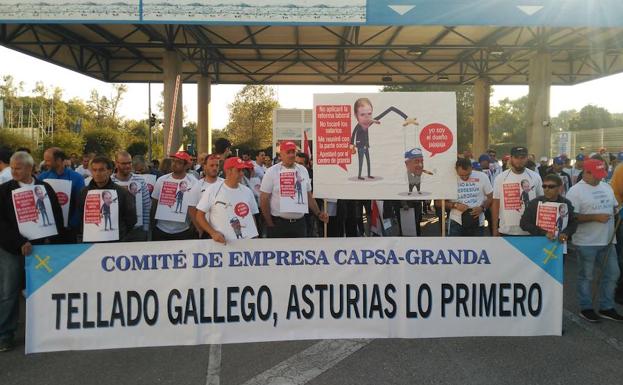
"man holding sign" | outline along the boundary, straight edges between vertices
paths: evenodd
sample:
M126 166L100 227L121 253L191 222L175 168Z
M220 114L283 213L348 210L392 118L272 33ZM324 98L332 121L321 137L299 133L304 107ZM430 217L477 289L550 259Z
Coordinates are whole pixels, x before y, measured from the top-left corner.
M258 233L253 215L259 212L253 193L249 187L239 184L243 168L254 168L250 162L243 162L239 157L231 157L224 161L223 167L226 177L224 181L217 181L208 188L197 205L196 219L201 231L207 232L213 240L224 244L237 239L245 239L257 237Z
M93 159L90 164L90 170L93 179L81 192L79 206L83 221L83 242L114 241L124 241L126 237L133 229L137 221L136 210L134 200L126 189L114 183L111 179L113 165L111 160L106 157L98 156ZM113 229L118 231L118 236L112 236L106 232ZM94 234L92 223L96 225L97 233ZM112 206L114 202L115 215L113 215ZM92 219L99 214L99 218ZM102 231L106 234L98 234ZM116 221L112 220L116 216Z
M36 180L32 175L34 160L28 152L18 151L11 156L10 165L13 179L0 186L0 218L0 352L11 350L14 345L14 334L17 329L19 296L23 271L23 257L31 253L33 244L57 243L63 230L63 219L61 209L53 189L47 183ZM54 223L50 226L43 226L38 213L35 192L35 188L40 190L39 196L48 194L43 198L45 207L50 207Z
M521 218L520 225L523 230L528 232L532 235L541 236L547 236L548 239L552 240L556 239L564 244L577 228L577 222L573 214L574 210L572 203L561 195L561 191L563 188L563 181L557 174L547 174L543 180L543 186L544 195L536 198L530 201ZM563 226L566 221L566 227Z
M126 151L118 151L115 156L116 173L111 176L112 181L118 185L126 188L129 193L131 198L134 199L137 216L137 222L134 228L126 237L125 241L146 241L149 230L149 217L151 206L150 192L144 179L132 172L132 156Z

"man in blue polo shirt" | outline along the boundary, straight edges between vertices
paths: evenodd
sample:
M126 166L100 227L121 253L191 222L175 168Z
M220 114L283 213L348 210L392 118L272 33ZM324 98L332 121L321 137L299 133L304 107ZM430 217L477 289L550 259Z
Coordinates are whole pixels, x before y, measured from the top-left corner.
M76 236L82 220L78 208L78 199L81 191L85 186L84 179L81 175L67 167L65 167L64 162L67 158L63 150L57 147L51 147L44 152L44 162L48 171L41 173L37 178L42 181L46 179L58 179L71 181L71 193L69 199L69 214L68 227L65 233L67 234L62 241L64 243L76 243Z

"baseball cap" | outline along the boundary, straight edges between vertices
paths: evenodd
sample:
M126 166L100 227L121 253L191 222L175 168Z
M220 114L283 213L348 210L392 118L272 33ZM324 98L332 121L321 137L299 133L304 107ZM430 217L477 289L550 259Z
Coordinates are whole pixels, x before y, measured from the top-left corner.
M405 152L404 154L405 160L419 158L423 158L423 154L421 149L419 148L414 148L410 150Z
M578 154L576 157L576 161L583 161L585 160L585 156L582 154Z
M562 165L564 164L564 160L560 156L558 157L553 158L553 164L558 165Z
M608 173L605 166L604 162L599 160L593 159L589 159L584 162L584 170L591 173L594 177L598 179L602 179L606 177Z
M515 157L518 156L527 156L528 154L528 150L526 147L520 146L516 146L518 147L513 147L511 150L511 156Z
M280 143L280 152L286 152L290 150L296 150L297 147L295 143L291 141L285 141Z
M489 156L490 155L484 154L480 155L480 156L478 160L478 162L482 162L485 161L490 162L491 160Z
M246 162L241 159L242 158L236 157L231 157L227 159L226 159L224 163L223 168L225 170L232 168L242 169L249 168L250 163L252 162Z
M472 163L472 168L476 170L481 171L482 169L481 164L479 162L475 161L473 162Z
M623 161L623 151L622 151L618 153L617 156L617 160L619 161Z
M185 161L187 163L192 163L192 159L190 155L187 152L183 151L179 151L169 157L173 158L178 159Z

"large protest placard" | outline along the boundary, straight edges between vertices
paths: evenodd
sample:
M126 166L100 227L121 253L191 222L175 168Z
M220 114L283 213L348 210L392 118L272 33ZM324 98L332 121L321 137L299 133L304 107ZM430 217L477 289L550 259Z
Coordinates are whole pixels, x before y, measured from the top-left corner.
M410 238L381 238L309 239L259 239L234 241L225 246L209 240L169 242L59 245L36 246L27 261L27 319L26 352L155 346L233 343L286 340L362 338L427 338L431 337L560 335L562 324L562 254L559 245L542 237L488 238L418 238L417 246Z
M55 179L44 179L44 182L48 183L54 190L56 194L57 198L62 210L64 225L64 227L68 227L69 213L70 202L72 181L71 180Z
M118 198L116 190L110 189L97 189L88 191L84 205L83 224L83 242L103 242L119 240L119 211Z
M457 194L454 166L456 159L457 147L456 98L454 93L442 92L422 93L390 92L367 94L314 94L314 195L320 198L363 199L455 199Z
M150 174L134 174L137 176L141 177L145 182L147 186L148 190L150 194L152 193L157 179L156 175Z
M139 182L135 181L116 181L115 183L120 186L125 187L129 193L131 198L135 201L135 204L137 220L135 227L143 227L143 205L142 188L148 188L146 184L144 185Z
M12 201L19 231L22 236L30 240L33 240L56 235L58 234L54 216L52 209L50 200L43 185L32 185L19 188L12 191Z

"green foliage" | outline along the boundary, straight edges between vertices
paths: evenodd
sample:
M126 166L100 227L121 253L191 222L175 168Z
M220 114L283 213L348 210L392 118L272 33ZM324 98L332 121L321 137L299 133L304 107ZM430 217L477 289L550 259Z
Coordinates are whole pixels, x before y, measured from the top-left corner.
M64 150L68 156L73 153L80 155L83 153L85 139L79 134L65 130L59 130L54 132L54 135L49 136L44 139L42 148L41 150L51 147L58 147Z
M122 145L121 139L118 131L107 128L100 129L92 129L82 132L85 140L84 152L105 155L111 157L115 151L121 149Z
M233 103L229 105L230 115L230 123L225 127L224 131L230 141L236 146L245 146L252 149L257 149L264 148L271 145L272 141L272 116L273 110L279 106L275 93L273 88L263 85L247 85L237 94Z
M462 150L471 148L473 141L473 107L474 95L472 86L455 86L433 85L391 85L383 87L382 92L433 92L437 91L452 92L456 92L457 108L457 149L461 152Z
M148 146L146 143L141 141L142 142L134 142L127 146L127 151L133 156L139 155L144 156L148 153Z
M529 97L525 96L514 101L507 98L501 100L498 106L491 107L489 119L490 127L490 141L492 145L497 145L505 143L510 143L516 145L527 145L527 131L529 123L527 106Z
M604 108L593 105L587 105L581 109L578 113L569 120L569 130L574 131L593 129L615 127L615 122L609 111Z
M8 129L0 129L0 145L8 147L14 151L18 148L23 147L33 149L37 146L27 137L18 133L13 132Z

